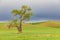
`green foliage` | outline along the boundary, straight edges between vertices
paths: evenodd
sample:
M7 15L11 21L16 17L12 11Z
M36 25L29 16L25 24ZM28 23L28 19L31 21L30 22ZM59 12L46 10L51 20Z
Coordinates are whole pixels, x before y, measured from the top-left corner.
M24 16L24 20L30 20L30 16L32 16L32 12L27 12Z
M14 21L13 19L13 24L17 26L17 19L15 19Z
M28 11L32 10L31 7L28 7L27 9Z
M30 18L32 15L33 14L31 10L32 10L31 7L25 6L27 5L22 5L21 9L19 10L16 9L12 10L12 12L14 16L19 15L20 18L22 15L23 19L23 20L27 20L30 19Z
M12 13L14 16L18 15L19 11L15 9L13 11L12 9Z
M26 5L22 5L21 9L22 8L24 10L28 9L27 8L27 6Z

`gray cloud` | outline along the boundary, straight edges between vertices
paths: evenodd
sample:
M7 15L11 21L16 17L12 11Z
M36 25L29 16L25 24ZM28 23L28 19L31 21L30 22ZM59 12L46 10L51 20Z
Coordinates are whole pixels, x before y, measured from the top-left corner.
M30 18L32 19L30 20L34 20L47 19L53 19L56 20L54 19L60 20L60 4L59 0L52 0L54 1L50 0L49 1L47 0L43 1L45 0L40 1L42 0L21 0L23 1L17 0L19 1L15 0L11 1L13 0L8 0L4 1L4 0L0 3L0 20L10 20L14 18L11 16L11 10L17 8L15 9L19 9L22 4L25 4L32 7L33 10L32 10L34 14L34 16Z

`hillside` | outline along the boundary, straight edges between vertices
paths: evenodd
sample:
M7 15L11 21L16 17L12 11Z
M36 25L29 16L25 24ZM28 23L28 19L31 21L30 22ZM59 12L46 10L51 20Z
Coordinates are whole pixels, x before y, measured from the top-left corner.
M43 26L50 27L54 27L59 28L60 26L60 21L56 21L50 20L48 21L42 22L32 23L32 25L35 25L39 24Z
M58 21L48 21L42 24L41 25L50 27L54 27L59 28L60 26L60 22Z

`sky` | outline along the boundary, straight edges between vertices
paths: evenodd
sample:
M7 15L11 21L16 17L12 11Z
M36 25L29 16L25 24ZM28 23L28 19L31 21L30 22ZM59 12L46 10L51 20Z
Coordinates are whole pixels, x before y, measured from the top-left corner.
M5 21L14 19L13 18L13 17L11 13L11 10L14 9L21 9L19 8L23 5L31 6L32 10L34 14L31 18L32 21L47 20L60 20L60 0L0 0L0 21Z

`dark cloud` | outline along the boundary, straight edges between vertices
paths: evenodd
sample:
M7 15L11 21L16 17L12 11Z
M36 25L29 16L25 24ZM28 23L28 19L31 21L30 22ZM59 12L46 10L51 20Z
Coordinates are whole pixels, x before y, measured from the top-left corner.
M31 20L38 20L43 19L47 19L60 20L60 3L48 3L41 5L43 4L36 4L36 5L31 3L30 6L31 6L33 10L34 16L31 17ZM11 10L16 8L16 9L20 8L20 4L18 4L14 5L16 4L12 5L8 6L10 5L1 5L0 8L0 20L10 20L14 18L11 16ZM21 5L22 5L22 4L21 3ZM28 5L29 5L29 4L28 3Z

